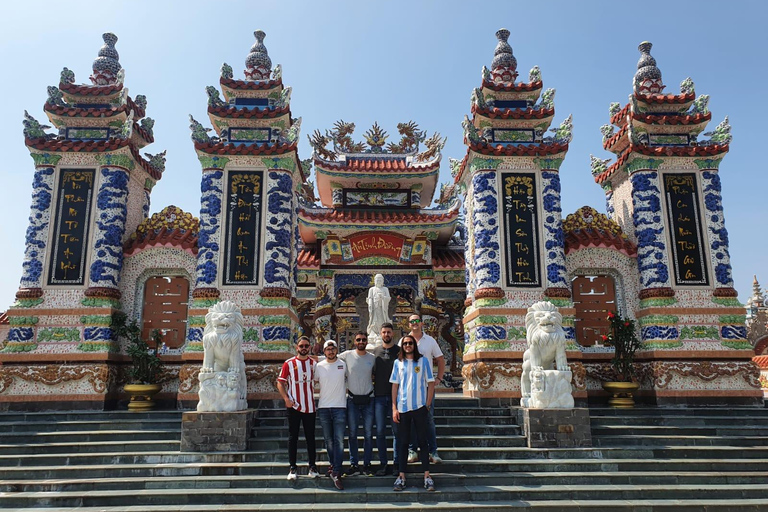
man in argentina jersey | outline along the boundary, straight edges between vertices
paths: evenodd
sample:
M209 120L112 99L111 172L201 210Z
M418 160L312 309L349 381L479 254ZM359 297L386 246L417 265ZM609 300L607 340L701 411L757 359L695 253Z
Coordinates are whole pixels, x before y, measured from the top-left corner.
M405 473L407 465L408 445L412 428L416 429L419 445L419 453L424 476L424 487L429 491L435 491L434 482L430 475L429 467L430 463L427 447L427 432L429 421L429 409L434 397L434 378L431 367L426 358L419 353L416 340L412 335L408 334L401 339L401 350L395 363L389 380L392 384L392 419L398 424L397 441L398 451L399 475L394 484L394 491L401 491L406 488Z
M285 361L277 381L277 388L285 402L288 414L289 435L288 444L290 469L287 479L294 482L297 478L297 453L299 429L302 425L307 446L309 465L308 475L313 478L319 477L316 465L315 425L316 419L315 406L313 394L314 376L316 363L313 359L309 358L310 342L308 338L304 336L298 339L296 356Z

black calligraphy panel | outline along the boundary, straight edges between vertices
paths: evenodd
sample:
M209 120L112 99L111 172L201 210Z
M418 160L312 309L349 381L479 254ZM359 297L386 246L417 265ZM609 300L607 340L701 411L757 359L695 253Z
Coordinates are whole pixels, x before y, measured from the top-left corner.
M224 262L223 285L257 285L258 281L260 253L260 237L263 183L263 171L230 171L228 175L227 188L227 214L228 218L224 249Z
M671 231L673 262L675 274L675 281L677 285L708 285L706 252L703 245L703 240L696 177L693 173L664 174L664 186L667 204L667 214Z
M53 225L52 252L50 262L48 285L84 285L87 245L95 175L95 170L60 169Z
M502 192L504 212L504 233L506 248L505 254L506 286L511 287L541 287L540 252L538 226L538 213L537 209L535 176L527 173L502 173Z

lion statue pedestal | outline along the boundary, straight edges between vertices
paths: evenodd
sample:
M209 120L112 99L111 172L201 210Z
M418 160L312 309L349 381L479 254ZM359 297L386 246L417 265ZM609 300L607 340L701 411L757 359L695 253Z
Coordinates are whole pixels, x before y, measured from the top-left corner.
M592 445L589 413L587 409L575 408L572 393L572 374L567 363L566 354L566 339L562 324L562 316L553 304L543 301L531 305L526 316L527 349L524 354L521 381L521 407L519 420L531 448L588 447Z
M204 355L202 367L199 372L199 400L196 412L183 413L182 424L181 451L240 451L245 449L254 418L253 411L247 411L247 384L244 359L242 348L243 328L243 316L238 305L228 301L222 301L210 308L206 317L206 325L203 336Z

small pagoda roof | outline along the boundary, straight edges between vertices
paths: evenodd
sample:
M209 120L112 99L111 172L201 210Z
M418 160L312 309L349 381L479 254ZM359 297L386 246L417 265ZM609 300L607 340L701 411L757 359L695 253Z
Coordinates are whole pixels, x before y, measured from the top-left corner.
M500 144L494 145L484 142L474 143L468 142L469 149L476 152L484 155L503 156L544 156L557 154L568 150L569 144L556 142L552 143L519 145L504 145Z
M199 227L199 219L175 206L172 205L144 220L137 228L124 245L124 253L126 257L135 255L147 248L160 247L176 247L194 256L199 252L197 247Z
M637 246L627 238L618 224L603 214L588 206L584 206L572 214L568 215L562 224L565 237L565 244L566 254L579 249L595 247L613 248L632 258L637 256Z
M276 79L255 81L251 81L222 77L220 80L220 85L224 88L235 90L270 90L283 86L282 78Z
M280 108L270 108L256 109L240 108L233 105L229 106L208 106L208 114L219 118L238 119L261 119L274 118L291 114L290 109L288 105Z
M494 119L536 120L548 118L554 116L555 108L524 108L526 109L487 107L479 107L473 104L471 113Z
M543 88L543 82L540 80L529 82L495 82L491 80L484 79L482 83L482 87L490 90L504 92L529 92L539 90Z
M59 82L59 88L63 93L75 96L110 96L123 91L124 85L122 82L108 84L104 85L86 84L77 84L64 81Z
M453 234L459 217L459 211L458 207L450 210L401 210L397 211L387 210L352 209L300 208L298 216L300 236L305 244L317 242L316 231L334 232L343 237L363 229L374 230L391 230L412 238L427 231L436 232L438 243L446 244Z
M194 142L195 149L201 152L212 155L280 155L296 151L297 147L297 142L289 143L265 144L234 144L217 141L212 141L208 142Z

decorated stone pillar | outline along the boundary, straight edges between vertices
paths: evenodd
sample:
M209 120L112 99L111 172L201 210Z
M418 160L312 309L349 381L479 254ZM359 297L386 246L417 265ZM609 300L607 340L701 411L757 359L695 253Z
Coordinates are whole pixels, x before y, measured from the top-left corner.
M419 295L422 299L421 306L421 313L423 324L423 330L437 340L439 340L439 321L442 310L437 299L437 291L434 271L430 270L418 271L419 281Z
M638 48L641 54L629 103L622 108L617 102L610 105L610 124L602 127L604 148L618 155L615 163L592 157L592 171L596 181L607 191L610 212L632 241L636 241L639 284L639 305L621 313L638 320L643 347L635 357L642 379L639 397L657 404L762 404L762 395L744 324L744 312L734 290L722 203L719 173L720 162L728 151L731 138L728 117L712 131L704 133L712 115L708 108L709 96L695 94L694 82L689 77L682 81L679 94L663 94L662 74L650 52L652 44L644 41ZM592 361L586 371L596 375L600 373L597 362ZM611 371L607 359L602 367Z
M333 314L333 299L335 295L333 280L333 271L327 270L319 270L317 275L315 311L314 316L314 342L322 344L329 337L332 331L331 321Z
M54 186L55 168L51 166L56 164L61 157L57 155L50 155L46 157L33 153L33 157L36 161L36 169L33 180L32 202L25 242L25 253L22 268L21 286L16 298L22 300L33 300L42 295L42 283L44 272L44 264L48 250L49 229Z
M295 242L293 238L293 203L294 199L293 188L293 181L290 172L282 170L276 170L268 172L267 190L266 194L267 216L266 235L265 239L266 261L264 271L264 279L265 283L261 296L278 296L289 297L292 286L293 263L292 258L295 254Z
M559 171L572 136L572 125L570 117L552 131L554 136L544 136L554 118L554 89L544 90L539 67L532 68L527 81L517 82L517 62L508 43L509 31L503 29L495 33L498 39L491 70L483 68L482 85L471 93L472 118L466 117L463 124L468 153L462 163L456 166L456 184L466 187L468 235L466 254L467 278L467 308L464 318L466 347L464 353L464 393L474 397L501 399L516 404L520 397L520 373L523 352L526 348L525 317L529 305L544 299L556 304L566 318L573 316L569 281L567 277L561 205Z
M200 225L198 239L198 258L196 282L193 296L197 299L215 299L220 295L217 288L218 270L218 263L220 259L220 250L223 192L224 185L222 169L228 159L217 158L214 162L213 158L202 157L201 161L206 168L204 168L201 183L201 192Z
M90 267L88 285L85 295L89 297L120 299L119 287L120 273L123 261L122 242L125 232L126 224L129 174L127 169L114 166L106 166L99 169L100 183L96 201L93 242L92 252L95 257Z

